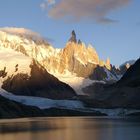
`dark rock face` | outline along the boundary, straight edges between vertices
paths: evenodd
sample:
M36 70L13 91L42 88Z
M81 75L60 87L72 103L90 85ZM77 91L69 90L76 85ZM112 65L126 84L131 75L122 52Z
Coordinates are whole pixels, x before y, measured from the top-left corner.
M119 71L117 74L117 71L114 67L114 70L112 66L110 70L109 70L105 67L106 66L102 67L98 65L93 69L93 70L92 74L88 77L93 80L104 81L108 83L113 83L117 81L118 79Z
M82 45L82 42L79 38L78 43L80 45Z
M72 73L76 73L78 75L76 76L83 77L87 77L85 78L89 77L89 75L93 72L97 65L91 64L92 63L87 63L86 66L81 64L81 62L80 64L78 60L73 58L74 59L70 59L69 61L69 65L68 70L74 72Z
M21 73L14 76L10 77L6 80L3 83L2 88L17 95L35 96L42 97L50 98L55 99L70 99L77 95L76 94L74 90L69 86L66 84L61 82L56 78L48 73L42 66L37 63L38 62L33 61L33 64L29 67L31 67L31 76L26 75L28 74L23 74Z
M6 68L5 66L3 70L0 70L0 77L4 78L7 74L6 69Z
M28 55L26 52L25 48L21 45L19 46L15 49L15 51L20 52L26 55L27 57Z
M106 108L133 108L140 109L140 71L140 58L134 65L129 68L122 78L118 82L111 85L101 84L94 84L84 89L86 92L90 93L90 98L84 99L85 102L89 105L93 107Z
M84 99L87 104L91 106L89 107L104 108L129 108L140 109L140 94L140 89L136 89L128 87L117 87L111 86L107 87L104 85L92 85L91 87L87 87L89 88L84 90L88 90L90 93L90 97L89 97L86 99ZM98 92L97 90L98 88Z
M69 42L72 42L77 43L76 34L74 30L73 30L71 34L71 39L70 37Z
M97 66L94 70L93 72L89 77L90 79L97 80L103 80L108 77L107 76L107 75L105 71L104 72L104 67Z

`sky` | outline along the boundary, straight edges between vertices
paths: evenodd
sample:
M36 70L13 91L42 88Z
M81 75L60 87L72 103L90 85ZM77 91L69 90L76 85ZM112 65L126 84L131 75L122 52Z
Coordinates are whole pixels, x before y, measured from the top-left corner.
M104 60L109 57L113 65L119 65L124 62L128 60L135 59L139 58L140 54L140 0L0 0L0 27L20 27L29 29L33 31L37 32L49 40L52 45L56 48L63 48L70 37L71 31L75 30L78 39L80 39L87 44L92 44L98 53L100 58Z

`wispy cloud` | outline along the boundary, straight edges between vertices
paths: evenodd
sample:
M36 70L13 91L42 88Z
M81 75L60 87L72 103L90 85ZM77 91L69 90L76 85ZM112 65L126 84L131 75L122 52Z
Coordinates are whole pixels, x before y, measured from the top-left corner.
M54 43L56 41L54 39L47 37L43 38L50 43Z
M9 34L14 35L16 35L28 38L33 38L37 40L42 40L42 39L47 41L47 42L51 43L55 42L55 40L51 38L47 37L43 37L39 34L28 29L22 28L8 27L3 27L5 28L0 28L0 31L2 31Z
M54 0L45 0L44 2L40 4L40 7L43 9L45 9L52 5L54 5L56 1Z
M104 23L113 23L117 21L110 18L108 18L108 16L111 12L120 8L127 5L131 0L47 0L42 3L41 6L43 9L47 9L47 12L48 16L57 19L61 19L70 18L74 20L72 21L88 20L93 20L97 22Z
M112 19L105 17L103 17L95 20L98 20L96 21L102 24L107 24L120 22L117 20Z

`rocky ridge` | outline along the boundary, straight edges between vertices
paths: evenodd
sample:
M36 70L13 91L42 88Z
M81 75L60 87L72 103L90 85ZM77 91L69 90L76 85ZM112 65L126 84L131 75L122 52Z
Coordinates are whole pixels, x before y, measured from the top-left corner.
M87 78L92 74L94 73L94 70L97 66L104 67L105 71L105 72L108 71L112 73L111 75L115 74L110 71L111 70L111 66L110 61L108 58L106 62L105 62L101 60L100 59L95 49L90 44L87 46L80 40L77 42L76 34L74 30L73 30L70 38L65 47L66 48L60 49L55 49L44 39L39 35L38 34L26 29L20 28L1 28L0 31L0 45L6 48L10 48L18 52L20 52L31 58L32 58L39 62L42 66L46 68L47 71L57 77L58 73L64 75L68 73L74 74L79 77L83 77ZM101 78L103 79L101 80L109 79L108 75L106 73L106 76ZM115 80L117 79L116 74L115 76Z

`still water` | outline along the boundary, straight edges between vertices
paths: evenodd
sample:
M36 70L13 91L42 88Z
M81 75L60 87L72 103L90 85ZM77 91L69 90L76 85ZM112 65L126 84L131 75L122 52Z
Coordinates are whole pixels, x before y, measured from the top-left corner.
M114 118L114 119L98 117L73 117L71 118L67 117L64 117L60 118L32 118L8 120L0 120L0 140L140 140L140 119L138 118Z

